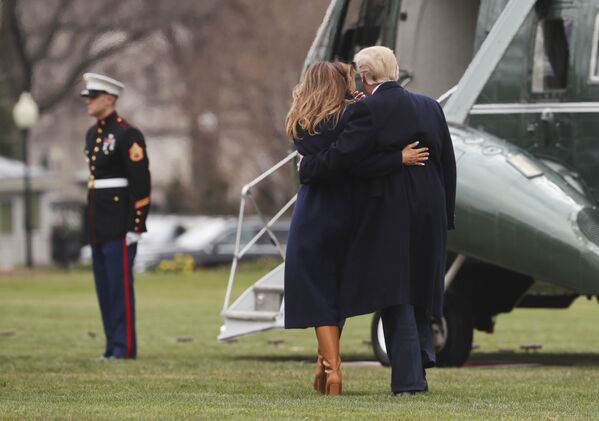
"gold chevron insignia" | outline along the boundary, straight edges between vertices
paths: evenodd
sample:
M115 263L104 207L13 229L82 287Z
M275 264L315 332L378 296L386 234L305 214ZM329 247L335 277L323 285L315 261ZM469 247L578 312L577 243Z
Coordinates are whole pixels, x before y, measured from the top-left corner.
M144 157L144 152L142 147L136 142L134 142L132 146L129 149L129 157L132 162L137 162L141 161Z

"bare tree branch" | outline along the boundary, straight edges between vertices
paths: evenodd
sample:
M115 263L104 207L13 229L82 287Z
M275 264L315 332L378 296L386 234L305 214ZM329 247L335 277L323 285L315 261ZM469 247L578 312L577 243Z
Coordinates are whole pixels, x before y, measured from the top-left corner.
M17 0L6 0L4 5L6 16L6 23L14 41L14 52L19 63L20 70L24 76L21 85L20 90L31 91L31 77L33 73L30 60L27 54L25 35L21 27L17 14Z
M101 2L89 3L78 2L71 0L59 0L54 3L50 17L44 18L48 3L28 0L3 0L0 33L0 65L8 81L7 85L11 90L11 96L15 99L22 90L34 91L35 96L40 97L40 111L46 112L58 103L68 92L83 71L92 65L124 50L132 44L160 30L165 21L175 16L168 13L164 16L157 11L170 9L178 10L178 6L171 6L160 0L137 2L124 2L120 0L105 0ZM39 84L35 78L48 73L55 75L49 83ZM114 34L123 34L123 40L106 38ZM110 10L111 14L101 13L105 10ZM25 13L31 18L27 21Z
M31 55L31 63L34 65L46 56L50 47L51 46L60 27L60 23L61 17L64 11L72 0L62 0L55 9L53 14L47 26L47 30L44 30L45 36L37 49Z
M81 42L81 35L71 33L67 33L63 39L64 44L61 48L61 52L57 53L54 51L49 51L49 55L45 58L46 64L52 64L63 63L72 55L74 50L76 47L77 42Z
M129 34L127 39L100 51L78 62L68 73L64 81L57 90L51 93L45 98L40 99L39 104L40 112L44 112L58 103L75 84L80 78L82 73L94 64L106 58L116 54L132 46L132 44L141 39L146 35L141 32L134 34Z

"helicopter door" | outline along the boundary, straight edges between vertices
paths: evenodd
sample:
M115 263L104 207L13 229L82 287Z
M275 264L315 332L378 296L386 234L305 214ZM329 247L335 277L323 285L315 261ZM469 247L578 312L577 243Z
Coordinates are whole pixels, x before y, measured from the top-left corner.
M429 0L402 0L399 25L395 49L405 83L409 81L408 90L437 98L458 83L473 57L478 16L481 5L481 0L453 0L449 1Z
M571 108L575 83L575 73L573 67L573 54L575 43L574 34L575 8L572 2L556 2L544 7L549 2L541 2L537 8L537 19L532 34L531 65L529 83L529 100L523 111L524 138L529 150L537 156L561 163L567 167L572 167L574 149L572 125L573 114Z
M401 4L401 0L347 0L333 46L331 59L349 63L360 49L376 45L383 45L393 49L395 42L398 16Z

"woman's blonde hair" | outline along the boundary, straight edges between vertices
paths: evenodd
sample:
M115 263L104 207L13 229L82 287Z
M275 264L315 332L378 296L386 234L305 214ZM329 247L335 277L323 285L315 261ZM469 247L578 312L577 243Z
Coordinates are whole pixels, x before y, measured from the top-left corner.
M318 135L318 128L321 123L329 121L335 126L337 124L344 105L350 101L347 95L355 90L355 72L352 66L341 62L320 62L312 64L306 71L303 80L293 89L293 101L286 118L285 125L287 133L295 139L300 139L299 129L301 129L311 135Z

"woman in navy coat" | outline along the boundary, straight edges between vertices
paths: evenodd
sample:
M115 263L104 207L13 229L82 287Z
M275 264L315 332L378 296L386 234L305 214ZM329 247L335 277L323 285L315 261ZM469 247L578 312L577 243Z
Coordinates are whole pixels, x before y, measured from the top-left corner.
M318 344L318 356L314 384L314 388L322 393L341 394L341 380L339 350L340 327L344 320L339 308L340 276L350 237L352 218L353 182L348 182L348 177L359 179L373 179L402 169L402 150L376 154L354 166L348 171L334 175L315 185L302 185L299 190L292 218L286 252L285 279L285 328L300 328L315 327ZM350 95L355 89L354 72L351 66L341 63L322 62L314 64L307 70L303 81L293 91L293 103L286 120L286 127L300 155L312 155L329 147L346 125L354 105ZM426 151L411 149L411 153L423 155Z

